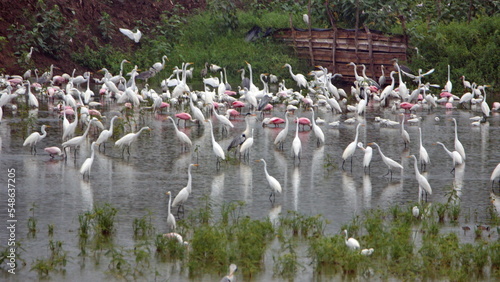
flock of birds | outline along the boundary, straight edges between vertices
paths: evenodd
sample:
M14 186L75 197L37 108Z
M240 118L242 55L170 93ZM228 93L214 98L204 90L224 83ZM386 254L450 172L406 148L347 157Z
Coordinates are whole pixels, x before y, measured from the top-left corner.
M387 108L400 116L401 120L392 120L376 117L374 121L388 127L400 127L402 141L406 148L412 141L404 124L418 124L420 120L418 113L440 107L452 110L459 106L479 114L471 119L471 125L475 126L487 121L493 111L500 111L500 103L494 102L491 110L486 101L488 85L479 85L467 82L464 76L460 77L466 92L460 96L452 94L453 86L448 65L448 79L439 94L434 94L431 87L440 89L439 85L424 82L434 70L413 74L394 60L389 83L382 66L382 76L377 80L366 76L366 67L362 65L362 75L358 74L358 65L352 63L355 80L349 95L341 88L334 85L333 79L342 75L330 73L326 68L318 66L307 75L294 73L291 65L284 64L295 84L293 88L286 88L284 79L279 81L275 75L264 73L259 75L262 88L255 85L251 64L245 61L250 77L245 76L246 68L240 69L241 82L235 91L228 82L225 68L207 62L200 73L203 80L203 90L192 90L187 81L193 77L193 64L188 62L182 64L181 68L175 67L171 75L161 82L161 92L149 87L147 79L165 69L167 56L163 56L162 61L154 64L143 74L136 65L127 75L123 75L124 64L131 62L122 60L119 75L112 75L105 67L98 71L103 73L102 78L94 78L93 84L101 85L97 94L90 86L92 73L54 75L54 66L47 72L33 79L28 71L23 76L7 75L0 77L0 123L5 107L15 114L18 104L23 103L32 110L39 107L39 100L50 101L62 120L62 133L60 146L45 147L45 151L53 158L59 156L66 159L69 154L68 150L74 150L75 158L78 148L87 144L91 127L96 127L101 130L98 137L90 144L91 154L80 166L80 173L90 181L90 173L96 152L112 138L115 120L124 118L122 112L117 112L110 120L107 130L99 120L102 116L98 109L114 103L125 109L135 109L137 115L146 115L148 111L159 114L167 110L182 151L193 151L191 138L179 129L181 120L187 126L207 127L210 131L212 147L217 169L230 151L246 160L250 160L250 151L254 143L254 128L249 120L256 117L262 121L262 127L285 125L273 141L276 150L284 150L290 126L291 118L299 109L312 112L312 119L295 116L295 135L290 147L294 164L301 164L302 145L298 134L301 129L313 131L318 147L325 144L324 127L335 128L340 125L340 119L327 124L317 115L320 107L335 116L353 116L342 121L346 124L357 123L355 139L342 152L342 168L346 169L346 161L350 161L351 169L354 154L358 148L364 152L363 168L369 171L374 147L387 167L391 178L394 169L403 169L402 165L384 154L380 145L375 142L365 145L358 141L360 127L366 124L364 117L367 108L374 105ZM190 164L188 170L188 183L174 196L169 190L168 217L168 227L172 232L164 235L186 243L175 231L176 223L170 208L177 206L180 213L191 192L191 168L199 164ZM419 156L409 155L414 161L415 176L422 194L432 195L432 188L426 177L420 173L430 162L428 154L422 142L422 130L419 126ZM245 131L236 133L226 149L214 137L214 123L218 123L226 135L232 134L233 120L242 116L246 122ZM452 159L454 167L466 161L466 152L457 135L457 121L453 118L455 129L454 148L450 150L442 142L437 142ZM116 139L114 146L130 155L130 148L143 132L152 130L147 125ZM269 198L272 203L282 190L280 182L268 173L266 159L259 159L271 191ZM29 146L33 154L37 153L37 146L47 135L48 125L41 125L41 133L33 132L25 140L22 146ZM140 32L125 31L121 31L135 41L140 41ZM492 189L495 179L500 178L500 162L491 175ZM353 238L346 239L346 245L357 250L360 244ZM285 108L283 116L271 116L275 107ZM416 83L413 91L404 80L404 75ZM85 128L83 135L75 135L78 125ZM362 254L371 254L374 249L364 249ZM146 80L144 84L136 83L136 79ZM273 84L277 90L271 92ZM234 274L235 265L230 274Z

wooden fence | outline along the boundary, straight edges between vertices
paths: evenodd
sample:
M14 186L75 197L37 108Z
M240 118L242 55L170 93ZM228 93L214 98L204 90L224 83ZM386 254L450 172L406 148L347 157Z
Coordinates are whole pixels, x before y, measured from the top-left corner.
M381 74L381 68L384 64L385 74L388 78L390 71L394 69L392 60L396 58L401 61L406 61L407 57L406 54L407 44L404 35L390 35L368 29L355 31L356 30L338 29L306 29L289 28L277 30L273 34L274 38L282 40L289 45L293 47L299 58L308 59L312 66L319 65L328 68L330 72L342 74L345 81L354 81L354 67L347 64L354 62L358 67L358 74L362 76L362 69L359 65L364 64L366 67L366 76L373 78L378 78Z

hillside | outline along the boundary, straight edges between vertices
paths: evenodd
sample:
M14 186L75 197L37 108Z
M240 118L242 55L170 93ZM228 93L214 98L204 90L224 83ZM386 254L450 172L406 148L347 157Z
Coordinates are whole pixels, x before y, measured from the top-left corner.
M22 74L29 68L36 68L43 71L49 68L52 63L59 68L59 72L71 73L75 68L79 73L86 70L71 60L71 52L77 52L87 45L92 48L96 48L97 44L111 43L115 48L133 48L134 43L119 32L118 28L126 28L134 30L139 22L141 26L152 27L159 21L162 14L174 10L173 1L143 0L132 1L122 0L29 0L25 1L0 1L0 36L5 38L0 44L0 72L10 74ZM62 15L64 24L76 21L76 33L68 39L68 42L60 42L68 45L57 54L57 58L38 49L33 50L32 62L25 64L20 58L21 54L25 54L30 50L24 39L17 44L12 36L21 38L27 34L26 30L34 32L33 22L40 22L44 21L50 10L54 9L54 5L57 5ZM207 1L201 0L182 0L175 1L175 5L180 5L185 9L176 9L188 13L192 12L199 8L204 9ZM100 21L105 15L109 15L109 40L103 39L102 31L99 27ZM40 7L40 2L47 8L42 11ZM26 26L24 30L19 27ZM16 28L10 28L13 24Z

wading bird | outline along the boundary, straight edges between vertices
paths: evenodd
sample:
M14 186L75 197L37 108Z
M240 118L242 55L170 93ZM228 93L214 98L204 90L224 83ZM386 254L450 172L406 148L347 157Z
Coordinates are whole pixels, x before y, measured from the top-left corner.
M47 133L45 129L46 128L51 126L43 125L42 124L41 130L42 134L41 134L38 132L34 132L29 135L25 140L23 143L23 146L25 146L29 145L31 148L31 153L36 155L36 144L44 138L46 137Z
M210 124L211 132L212 146L214 154L216 155L216 165L217 169L219 169L221 160L225 160L225 155L224 151L220 145L215 139L213 131L213 126L211 120L208 120L209 126Z
M172 207L177 207L178 205L178 209L177 213L179 214L181 208L182 206L182 210L184 213L184 204L187 200L192 190L192 183L191 168L194 166L198 166L198 164L190 164L188 168L188 181L186 186L180 190L174 199L172 205Z
M87 126L87 128L84 133L83 135L74 137L65 142L62 143L62 147L64 152L64 155L67 156L66 149L68 147L73 147L75 151L75 159L77 150L83 143L85 141L88 134L90 128L93 123L94 122L99 120L95 117L90 120L90 121Z
M454 171L456 166L459 165L463 164L463 160L459 152L457 151L453 151L453 152L447 149L447 148L444 144L440 142L437 142L435 143L441 145L448 155L452 158L453 162L453 169L450 171L452 172Z
M354 141L349 144L344 150L343 154L342 155L343 161L342 165L342 169L344 169L344 164L347 158L351 157L351 171L352 169L352 158L355 152L357 146L359 133L359 129L362 124L360 123L359 123L356 128L356 133Z
M105 149L105 141L106 143L111 136L112 138L113 132L113 127L114 121L116 118L120 118L122 117L114 116L111 120L109 130L102 130L96 142L99 146L98 148L100 151L100 147L102 143L104 146L104 151Z
M82 164L80 168L80 172L82 175L84 179L86 173L87 175L88 180L90 180L90 175L91 167L93 163L95 154L95 147L96 143L94 140L91 145L91 156L85 160Z
M352 237L348 238L348 232L349 231L345 230L342 232L345 233L345 242L346 246L350 248L352 250L358 249L360 248L360 244L359 244L358 240L357 240L353 238Z
M422 168L422 170L425 170L428 163L430 163L430 159L428 154L427 151L423 145L422 140L422 134L420 126L419 129L419 141L420 139L419 152L420 164Z
M170 191L169 190L166 194L169 196L168 207L167 225L167 228L169 228L169 230L174 231L176 227L176 220L174 216L171 212L171 206L172 196Z
M452 118L453 122L454 120L455 129L455 133L454 146L456 151L459 152L462 157L463 161L467 160L466 159L466 156L464 148L461 142L459 141L457 131L457 123L455 118Z
M114 145L122 149L122 157L124 154L125 146L127 149L128 155L130 155L130 146L133 142L137 140L142 131L147 130L152 130L152 129L146 126L147 127L142 127L138 132L134 133L129 133L117 140Z
M392 159L388 157L385 156L382 152L379 145L377 143L373 142L366 145L373 145L377 147L380 154L384 163L387 165L388 169L387 176L390 172L390 177L392 180L392 169L397 168L403 170L403 166L398 163Z
M128 29L123 28L119 28L119 30L122 34L126 35L129 39L133 40L135 43L139 43L140 39L141 39L142 35L141 31L138 28L136 32L134 32Z
M414 156L416 155L411 155L407 157L409 158L413 158L414 160L415 172L415 176L419 186L419 192L421 191L426 194L426 202L427 200L427 194L432 195L432 189L427 179L419 172L418 167L418 162L416 157Z
M268 171L267 170L267 164L265 160L263 159L259 159L261 160L256 160L256 162L263 162L264 164L264 169L265 175L271 189L271 193L269 197L270 202L274 202L276 193L280 193L282 192L282 188L280 184L273 176L269 175ZM271 197L273 198L271 201Z
M186 150L191 147L192 147L192 142L188 136L183 132L178 129L174 119L170 116L167 117L172 121L176 134L177 137L181 143L181 149L182 151Z
M373 153L373 149L369 146L368 146L365 148L364 149L363 144L362 142L358 142L357 146L364 151L363 164L364 171L366 172L367 167L368 169L368 174L370 171L370 165Z

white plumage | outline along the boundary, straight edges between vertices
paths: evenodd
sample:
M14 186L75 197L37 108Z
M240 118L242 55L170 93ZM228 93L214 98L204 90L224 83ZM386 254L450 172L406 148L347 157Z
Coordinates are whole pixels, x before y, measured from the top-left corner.
M140 39L141 39L142 35L141 31L138 28L136 32L134 32L128 29L123 28L119 28L120 32L125 35L130 39L134 41L135 43L139 43Z

